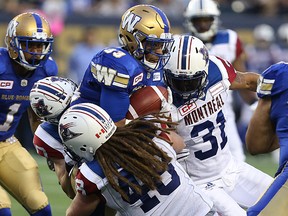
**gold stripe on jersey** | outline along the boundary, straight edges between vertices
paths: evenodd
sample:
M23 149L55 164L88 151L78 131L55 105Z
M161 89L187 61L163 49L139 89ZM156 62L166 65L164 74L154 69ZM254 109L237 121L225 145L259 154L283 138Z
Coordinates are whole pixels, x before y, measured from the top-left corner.
M128 86L130 76L125 74L117 73L116 77L114 79L113 85L114 85L125 88Z
M98 64L93 64L95 63L91 62L91 71L93 75L93 76L98 82L103 83L107 86L116 86L122 88L127 88L129 81L130 76L125 74L120 73L115 70L111 68L106 67Z
M276 79L265 79L261 76L259 79L259 83L257 88L257 92L265 95L271 94L271 91L273 87L275 80Z

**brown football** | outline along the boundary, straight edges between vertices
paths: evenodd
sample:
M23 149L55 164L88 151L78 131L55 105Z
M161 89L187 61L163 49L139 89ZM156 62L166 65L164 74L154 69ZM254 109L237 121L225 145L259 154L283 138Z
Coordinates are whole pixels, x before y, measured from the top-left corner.
M134 92L130 97L130 102L129 109L126 115L127 120L128 119L134 119L140 117L138 116L142 116L159 112L161 109L162 99L168 99L168 92L166 88L162 86L146 86Z

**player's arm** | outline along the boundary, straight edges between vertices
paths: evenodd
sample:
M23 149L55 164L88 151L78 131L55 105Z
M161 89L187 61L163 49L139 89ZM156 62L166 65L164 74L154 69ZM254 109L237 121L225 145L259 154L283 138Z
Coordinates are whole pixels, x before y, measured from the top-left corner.
M66 216L80 216L78 215L84 216L88 216L92 214L93 212L97 207L100 202L100 197L96 194L85 195L85 196L78 192L77 192L72 202L68 208L66 212Z
M269 98L262 98L264 99L259 99L259 101L256 109L251 119L247 130L246 137L246 145L248 152L252 154L252 155L270 152L278 148L279 148L278 140L276 135L275 128L272 121L271 122L270 115L271 99Z
M126 91L122 91L107 87L102 87L101 91L100 104L101 107L108 112L114 122L115 122L116 126L124 126L126 122L126 114L128 110L130 102L129 95Z
M247 58L246 54L243 49L242 49L241 53L238 55L232 64L234 68L238 71L246 71L246 68L245 63ZM240 90L238 91L241 97L246 103L250 105L254 103L258 99L256 93L248 90Z
M55 173L56 173L58 180L61 186L63 191L65 192L68 197L72 199L75 197L75 193L72 187L70 178L66 169L66 164L64 159L54 158L51 157L50 159L54 164Z
M250 72L244 72L236 71L236 76L233 82L231 82L230 89L233 90L241 89L246 90L244 89L256 92L258 79L259 79L260 75L256 73Z
M32 132L35 133L35 132L37 128L41 123L40 119L39 118L34 112L30 106L27 110L29 121Z

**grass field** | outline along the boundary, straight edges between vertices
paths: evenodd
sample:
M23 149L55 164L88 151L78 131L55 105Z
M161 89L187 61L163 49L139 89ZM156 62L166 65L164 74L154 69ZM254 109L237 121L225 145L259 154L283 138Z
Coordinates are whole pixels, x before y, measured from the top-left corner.
M46 164L46 159L42 158L37 155L33 154L34 157L38 162L40 168L40 172L45 191L49 199L52 208L53 216L65 216L65 211L68 206L70 202L70 199L66 197L66 195L62 191L60 186L57 181L56 175L51 171L48 168ZM251 156L247 155L247 161L248 163L265 172L272 176L273 176L277 168L277 164L273 160L271 155L267 155ZM24 216L28 215L26 211L11 197L12 203L12 212L13 216Z

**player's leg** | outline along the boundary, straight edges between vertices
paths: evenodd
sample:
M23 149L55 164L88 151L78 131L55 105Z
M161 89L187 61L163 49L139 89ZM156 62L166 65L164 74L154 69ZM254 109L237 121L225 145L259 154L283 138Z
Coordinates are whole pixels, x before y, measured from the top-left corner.
M18 140L13 143L6 142L1 145L1 151L3 151L3 156L0 165L0 182L7 192L9 192L31 215L40 216L47 216L51 215L51 211L47 196L45 194L42 187L38 170L38 166L34 158L30 155L26 149L22 147Z
M0 215L3 216L9 216L13 215L11 213L11 202L9 197L5 190L0 186ZM1 160L0 162L1 164Z
M276 177L271 185L263 195L257 202L255 205L248 209L247 214L249 216L254 216L258 215L265 216L269 216L273 215L282 216L287 215L288 209L288 198L287 200L288 194L288 170L287 163L286 165L280 174Z
M273 180L273 178L267 174L244 162L235 160L229 165L229 169L225 172L227 173L223 176L223 181L225 184L225 191L241 206L245 208L251 207L266 190L269 187Z
M220 215L227 216L229 215L246 216L246 211L239 206L223 189L221 180L215 180L217 181L210 182L206 184L200 185L200 187L208 196L213 202L214 204L212 209Z

